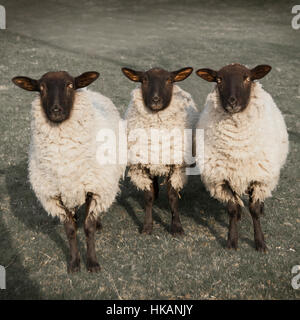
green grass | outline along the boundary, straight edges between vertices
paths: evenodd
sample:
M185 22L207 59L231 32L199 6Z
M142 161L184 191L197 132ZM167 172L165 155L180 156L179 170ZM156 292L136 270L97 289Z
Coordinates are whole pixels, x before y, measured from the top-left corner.
M91 0L82 5L69 0L52 1L1 1L7 10L7 30L0 31L0 236L0 265L6 266L7 290L0 290L0 299L177 299L300 299L300 292L291 288L292 266L300 264L299 245L300 210L299 193L300 92L299 73L300 32L291 28L291 10L293 2L234 1L229 5L215 1L172 1L130 1L126 3L119 0L111 1L109 5ZM52 70L68 70L73 76L88 70L98 70L102 76L90 87L111 98L123 115L130 98L129 94L134 85L121 74L120 67L125 66L143 69L158 66L175 70L185 66L219 68L230 62L239 62L251 66L268 62L274 69L261 83L272 95L285 116L290 138L290 153L278 187L272 198L266 201L266 215L261 219L269 250L267 254L257 253L254 248L252 223L248 211L244 210L240 227L240 249L235 253L224 248L227 236L228 220L223 206L209 196L197 176L192 176L183 192L180 207L185 236L181 238L174 238L169 234L170 214L164 187L154 208L154 232L150 237L138 234L143 220L142 193L136 191L127 178L122 184L122 193L103 219L103 231L98 234L96 240L97 253L102 269L100 274L89 274L85 267L85 237L81 227L78 232L79 246L82 259L81 272L74 275L67 275L66 264L69 252L63 226L44 212L30 188L27 177L27 156L30 133L30 105L34 95L14 87L10 80L13 76L22 75L39 78L43 73ZM193 75L180 85L192 94L200 111L212 86Z

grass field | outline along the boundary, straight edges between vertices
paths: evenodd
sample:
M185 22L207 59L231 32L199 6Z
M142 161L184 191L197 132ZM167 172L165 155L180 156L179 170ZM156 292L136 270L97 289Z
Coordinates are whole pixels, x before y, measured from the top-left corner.
M6 267L7 290L0 290L0 299L242 299L300 299L300 290L294 290L291 285L293 265L300 265L300 203L299 199L300 169L300 84L299 80L300 60L300 31L293 30L291 25L293 1L231 1L229 5L222 1L102 1L90 0L81 2L66 0L35 1L31 0L1 0L7 11L7 29L0 31L0 264ZM10 80L13 76L20 75L38 78L49 70L67 70L74 76L88 70L98 70L102 76L90 87L113 99L122 116L130 99L129 94L134 85L121 74L120 67L126 66L142 69L159 66L169 70L186 66L219 68L231 62L239 62L251 66L266 63L274 67L272 71L261 83L272 95L285 117L290 137L290 151L286 166L282 171L280 183L272 198L266 201L266 215L261 219L269 251L265 254L257 253L254 248L252 222L249 212L244 210L240 227L240 249L235 252L225 250L228 224L227 215L222 205L211 198L202 185L198 176L191 177L183 192L180 207L185 236L181 238L173 238L169 233L170 218L165 188L154 208L154 233L150 236L143 236L139 232L143 219L142 194L136 191L127 178L122 184L122 193L103 219L103 230L96 237L96 248L102 271L98 274L87 273L85 266L85 240L83 229L79 229L78 238L82 261L80 274L69 275L65 270L69 252L63 226L44 212L30 188L27 177L27 163L30 132L30 105L34 95L14 87ZM211 86L194 74L180 85L191 93L200 111Z

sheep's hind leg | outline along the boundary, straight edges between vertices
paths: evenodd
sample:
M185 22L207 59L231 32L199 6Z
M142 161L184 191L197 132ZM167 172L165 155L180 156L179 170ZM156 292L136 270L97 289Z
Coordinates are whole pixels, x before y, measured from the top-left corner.
M170 205L172 217L171 224L171 234L176 235L183 235L184 233L183 227L182 227L179 214L178 205L178 195L176 191L172 186L170 181L169 181L167 186L168 192L169 205Z
M97 261L95 247L95 234L97 227L97 220L90 211L90 205L93 198L93 195L89 192L86 197L86 215L84 225L84 229L86 237L87 249L87 267L88 271L93 272L99 272L100 270L100 266L98 262Z
M65 231L69 242L70 249L70 253L71 257L68 266L68 273L72 273L80 271L80 258L78 249L77 245L76 234L76 224L74 220L71 212L70 212L66 209L67 218L64 224Z
M238 227L237 223L241 216L241 206L238 204L230 200L227 205L227 209L229 217L229 227L227 244L227 248L229 249L233 249L237 250L238 246Z
M98 216L96 220L96 230L98 231L102 230L103 227L101 222L101 218Z
M249 210L252 217L254 230L254 236L255 246L256 250L262 252L266 252L267 248L265 242L263 233L261 227L260 220L260 216L263 214L264 210L264 203L258 200L253 200L253 189L251 189L249 195Z
M158 178L156 175L153 179L153 183L154 193L155 200L158 199L159 193L159 187Z
M155 192L153 183L152 183L149 190L144 191L145 207L145 215L143 227L142 232L144 234L150 234L152 233L153 225L153 221L152 212L153 204L155 197Z

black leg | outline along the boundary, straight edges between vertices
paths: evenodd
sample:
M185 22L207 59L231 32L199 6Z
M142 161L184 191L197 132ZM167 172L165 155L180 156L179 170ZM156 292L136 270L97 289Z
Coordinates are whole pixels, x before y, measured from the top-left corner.
M227 207L229 218L229 227L227 244L227 248L230 249L235 249L235 251L238 247L238 228L237 223L241 216L241 208L239 204L232 202L234 201L229 201L227 205Z
M96 220L96 230L98 231L102 230L103 227L101 221L100 217L98 216Z
M183 227L182 227L179 215L178 206L178 195L176 191L172 186L170 180L167 187L168 191L169 206L170 205L172 217L171 224L171 233L174 235L183 235L184 233Z
M254 238L256 250L260 251L261 252L266 252L267 248L265 242L263 233L261 228L260 221L260 217L263 213L264 209L264 203L259 201L258 200L254 202L252 196L252 192L250 192L249 199L249 210L251 214L253 222L254 232Z
M96 272L100 271L100 267L98 262L97 261L95 247L95 234L97 227L97 221L89 211L90 209L90 204L92 200L92 194L88 192L86 199L86 216L84 224L84 229L86 237L87 249L87 267L88 271L92 272Z
M66 210L67 216L67 218L64 224L65 231L69 242L70 250L70 258L68 266L68 272L71 273L80 271L80 258L78 249L77 245L76 234L76 225L71 213L70 212Z
M143 226L142 233L147 234L152 234L153 224L152 209L155 196L154 187L152 182L150 189L150 191L146 190L144 193L145 205L145 215L144 222Z
M153 184L154 192L155 200L158 199L159 193L159 187L158 178L156 175L153 179Z

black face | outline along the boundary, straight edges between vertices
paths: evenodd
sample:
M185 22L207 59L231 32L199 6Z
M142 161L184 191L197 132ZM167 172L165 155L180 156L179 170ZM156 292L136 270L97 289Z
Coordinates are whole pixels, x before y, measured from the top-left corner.
M50 72L45 75L38 81L41 99L42 106L49 120L55 122L62 122L69 118L73 105L75 93L75 87L74 78L65 72L55 73Z
M221 68L218 72L210 69L200 69L196 72L198 76L210 82L217 82L218 91L219 93L222 106L226 112L231 113L235 113L243 111L248 105L250 96L252 83L253 81L264 77L271 69L271 67L267 65L260 65L250 70L244 66L239 64L232 64Z
M11 80L18 86L29 91L36 91L40 92L41 104L46 115L49 120L56 123L61 123L69 118L72 110L75 94L75 90L87 86L98 78L99 73L95 72L87 72L75 78L74 78L66 72L62 71L60 72L49 72L43 75L41 79L37 80L25 77L16 77Z
M141 86L142 94L145 106L151 110L155 112L160 111L168 107L172 98L173 86L173 82L181 81L185 79L192 73L193 69L191 68L184 68L177 71L171 72L158 68L154 68L149 70L145 72L140 71L136 71L126 68L122 68L123 74L131 80L137 82L141 82Z

